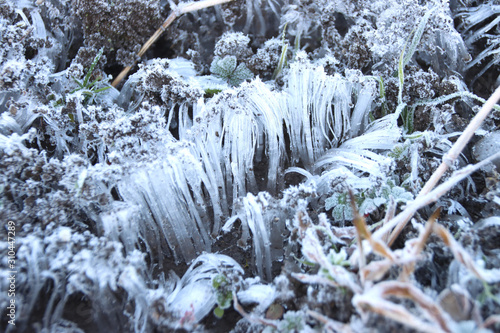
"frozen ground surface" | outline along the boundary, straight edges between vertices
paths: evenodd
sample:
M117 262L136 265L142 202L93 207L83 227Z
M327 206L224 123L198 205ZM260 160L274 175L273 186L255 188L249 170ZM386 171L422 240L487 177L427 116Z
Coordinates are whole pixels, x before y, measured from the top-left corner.
M168 15L183 5L175 0L0 0L0 331L11 332L398 332L500 332L500 188L497 159L457 183L452 172L487 158L499 149L500 107L495 108L441 180L456 184L435 202L418 210L397 238L384 231L396 215L412 204L427 180L499 82L500 2L463 0L317 0L237 0L180 16L140 60L135 55ZM139 62L116 88L109 84L121 70Z

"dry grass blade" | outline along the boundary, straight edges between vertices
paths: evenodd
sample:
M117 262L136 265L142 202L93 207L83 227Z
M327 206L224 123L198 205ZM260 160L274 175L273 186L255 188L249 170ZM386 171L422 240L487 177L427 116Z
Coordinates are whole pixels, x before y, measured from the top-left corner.
M439 216L441 210L439 207L433 214L427 223L425 228L417 239L409 240L402 252L398 252L394 253L399 256L394 260L385 259L385 260L374 261L369 264L359 271L363 281L377 281L383 278L384 276L391 267L396 264L402 266L403 270L399 279L402 281L407 281L409 277L414 271L415 263L418 259L421 252L425 246L425 244L433 229L433 225ZM402 256L401 253L405 253Z
M393 219L395 215L397 207L395 200L391 197L391 198L387 206L386 213L386 214L383 221L383 225L386 225L389 221ZM390 236L390 233L388 232L383 235L379 236L381 237L380 239L387 244Z
M500 281L500 269L495 269L487 270L480 267L475 263L471 257L465 250L454 238L448 230L444 227L436 223L433 227L434 232L442 238L444 242L451 250L456 260L462 264L475 276L480 279L489 283L494 283Z
M500 324L500 315L493 315L489 317L484 321L482 327L487 328L490 326L498 324Z
M376 238L372 237L372 234L367 225L364 217L360 215L356 205L354 196L351 190L349 190L349 194L350 198L351 206L353 213L353 223L356 229L358 236L358 248L360 251L360 257L363 258L362 247L361 241L365 239L369 242L374 252L392 261L396 260L395 259L395 255L391 250L384 242L380 241ZM360 264L360 269L364 268Z
M442 177L443 175L454 162L482 123L491 111L500 98L500 88L499 86L482 107L481 109L471 121L465 130L445 156L443 157L443 161L439 167L434 172L420 192L416 199L417 200L431 191ZM410 219L413 213L409 214L406 210L399 214L404 216L394 229L389 240L389 245L392 245L395 240L399 235Z
M210 7L232 1L233 0L205 0L203 1L186 3L182 3L172 10L171 14L167 18L164 22L149 39L141 48L137 55L138 58L142 57L147 50L152 46L161 35L176 18L186 13ZM130 70L134 67L136 62L131 66L125 67L115 79L112 83L112 86L115 87L119 85L121 81L125 78Z
M360 276L363 281L377 281L383 278L384 276L395 263L387 259L385 260L375 261L370 263L360 270Z
M416 329L420 332L427 332L431 333L444 332L451 332L448 323L453 321L433 300L411 284L393 281L387 282L382 282L372 287L363 295L356 295L353 300L353 304L357 307L360 312L370 311L384 316ZM434 323L428 323L418 318L402 306L389 301L385 299L391 296L410 299L420 307Z
M433 227L435 223L439 217L441 212L441 207L439 207L431 216L426 224L424 231L421 234L418 239L416 244L415 245L413 255L418 256L424 248L426 242L433 230Z
M416 259L418 258L425 246L426 242L433 230L433 227L441 212L441 207L439 207L432 215L429 219L423 231L415 241L411 252L411 256ZM400 277L402 281L407 281L410 275L414 272L415 266L415 262L412 262L406 265L404 265L402 273Z

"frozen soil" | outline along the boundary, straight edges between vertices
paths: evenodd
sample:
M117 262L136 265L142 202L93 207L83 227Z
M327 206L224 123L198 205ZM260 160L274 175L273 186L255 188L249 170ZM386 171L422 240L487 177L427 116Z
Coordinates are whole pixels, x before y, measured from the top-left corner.
M236 0L188 13L176 19L141 59L136 54L169 14L185 5L177 0L0 0L0 330L7 332L449 332L500 332L500 187L497 159L459 182L431 204L419 209L391 245L383 226L414 202L421 189L499 82L500 1L463 0L352 0L348 1ZM441 181L453 179L455 171L483 160L499 151L500 106L495 107ZM111 83L125 66L133 66L126 78L112 87Z

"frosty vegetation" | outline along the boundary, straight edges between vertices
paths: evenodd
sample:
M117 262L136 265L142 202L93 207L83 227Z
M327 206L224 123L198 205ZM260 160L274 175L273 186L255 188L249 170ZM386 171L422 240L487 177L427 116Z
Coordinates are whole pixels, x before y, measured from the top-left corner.
M500 109L497 105L447 172L439 186L427 195L418 195L441 162L498 83L500 55L500 1L459 0L363 0L359 1L235 0L178 17L141 60L136 55L164 18L184 4L172 0L0 0L0 240L0 329L5 332L165 332L177 330L251 332L498 332L500 328L500 179L493 154L498 152ZM16 258L15 326L9 323L6 307L10 304L7 230L9 221L14 221ZM109 83L124 67L139 63L116 89ZM393 230L406 207L411 219L401 232Z

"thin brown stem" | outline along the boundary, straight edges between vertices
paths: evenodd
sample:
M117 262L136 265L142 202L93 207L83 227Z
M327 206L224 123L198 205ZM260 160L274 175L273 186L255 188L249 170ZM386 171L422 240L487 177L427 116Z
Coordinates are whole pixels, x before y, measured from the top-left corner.
M179 4L170 14L164 22L149 39L141 48L137 55L137 58L141 58L144 54L158 39L162 34L171 24L175 19L183 14L201 9L210 7L224 3L232 1L233 0L205 0L203 1L185 3ZM130 66L125 67L115 79L112 83L113 88L114 87L118 86L123 79L127 76L129 72L135 65L138 61L134 61L134 63Z

